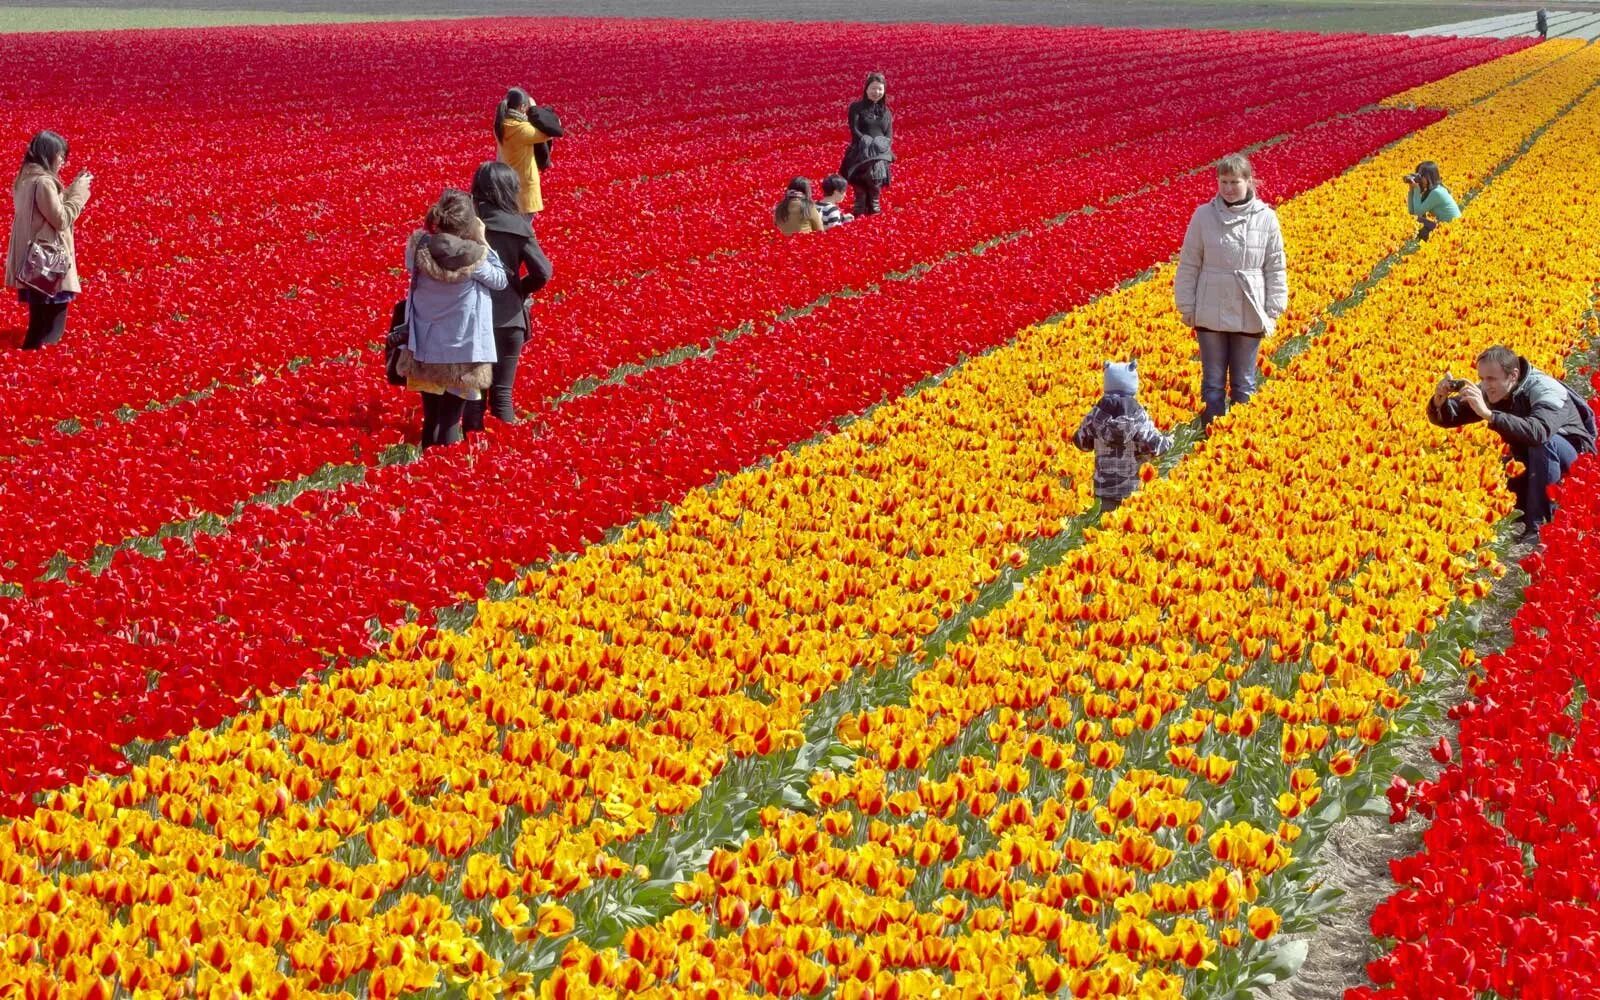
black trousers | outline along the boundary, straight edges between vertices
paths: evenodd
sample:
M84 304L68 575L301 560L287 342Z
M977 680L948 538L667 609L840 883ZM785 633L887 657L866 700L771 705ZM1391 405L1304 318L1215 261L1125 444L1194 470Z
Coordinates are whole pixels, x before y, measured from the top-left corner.
M68 303L53 305L47 304L29 303L29 321L22 349L33 350L52 345L60 341L64 333Z
M431 393L421 392L423 416L421 447L425 450L431 447L455 444L463 440L462 421L467 401L458 396L448 393Z
M520 354L527 339L527 332L519 327L495 328L497 360L493 366L493 380L486 399L466 402L463 426L467 432L483 431L486 411L496 419L506 423L516 423L517 419L513 398L513 392Z
M858 182L852 181L853 199L851 214L858 217L866 215L879 214L881 189L877 184L869 182Z

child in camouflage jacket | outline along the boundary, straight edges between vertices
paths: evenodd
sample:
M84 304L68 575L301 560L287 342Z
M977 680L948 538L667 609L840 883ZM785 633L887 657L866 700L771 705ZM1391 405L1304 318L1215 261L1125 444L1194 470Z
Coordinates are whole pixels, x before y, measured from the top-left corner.
M1171 448L1172 438L1159 430L1137 400L1138 386L1137 360L1124 363L1105 362L1103 396L1085 417L1073 438L1075 446L1082 450L1095 452L1094 495L1101 501L1103 512L1112 511L1138 488L1140 467L1145 461L1164 454Z

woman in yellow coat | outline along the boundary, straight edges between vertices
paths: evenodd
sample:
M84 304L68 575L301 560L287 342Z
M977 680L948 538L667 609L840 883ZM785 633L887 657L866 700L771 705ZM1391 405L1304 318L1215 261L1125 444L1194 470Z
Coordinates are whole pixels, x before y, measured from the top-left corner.
M533 109L533 101L523 89L513 87L498 105L494 122L494 130L497 142L497 159L510 166L517 174L521 183L519 201L521 212L531 221L533 214L543 211L539 170L535 157L535 147L556 137L530 123L529 114Z

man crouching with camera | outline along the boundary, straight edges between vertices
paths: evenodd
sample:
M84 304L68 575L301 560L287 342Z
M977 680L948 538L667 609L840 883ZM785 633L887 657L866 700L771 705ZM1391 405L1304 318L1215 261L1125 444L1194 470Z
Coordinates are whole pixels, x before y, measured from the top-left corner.
M1508 347L1496 346L1486 350L1477 358L1478 384L1448 375L1440 380L1427 407L1428 420L1441 427L1456 427L1484 420L1503 439L1524 471L1510 478L1508 486L1514 493L1524 521L1523 539L1537 541L1539 527L1550 520L1553 510L1548 488L1562 478L1581 453L1595 449L1596 427L1593 411L1562 382L1538 370Z

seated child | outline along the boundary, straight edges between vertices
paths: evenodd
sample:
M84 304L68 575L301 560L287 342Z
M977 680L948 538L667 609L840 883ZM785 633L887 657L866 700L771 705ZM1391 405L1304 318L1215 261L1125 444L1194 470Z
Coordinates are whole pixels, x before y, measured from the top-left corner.
M811 183L806 177L795 177L789 184L782 199L774 209L774 222L779 231L788 235L824 231L823 220L816 204L813 200Z
M840 206L849 188L845 178L838 174L831 174L822 181L823 198L816 204L821 213L825 230L853 221L854 216L843 212Z
M1125 364L1106 362L1104 366L1104 394L1084 418L1072 441L1081 450L1095 452L1094 495L1101 501L1103 513L1115 510L1139 485L1139 470L1143 462L1166 453L1172 447L1172 438L1160 432L1137 399L1138 385L1137 359Z

